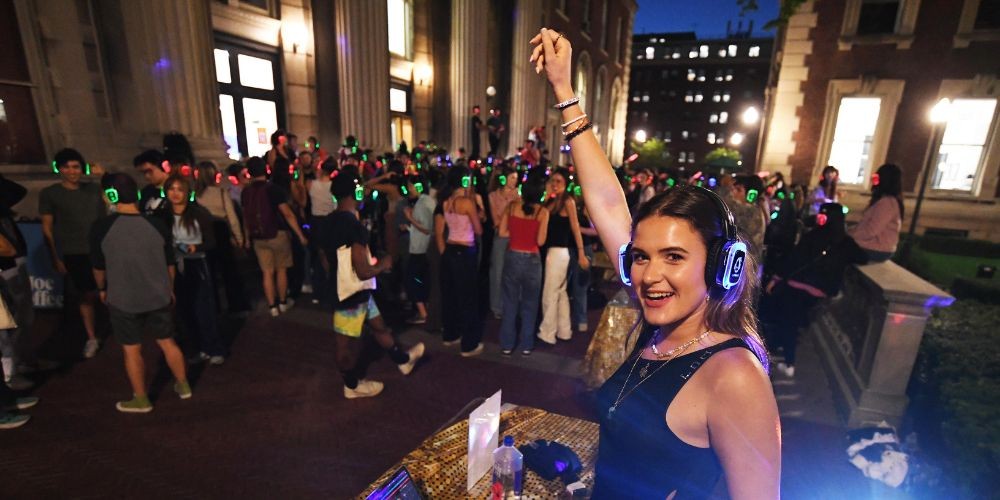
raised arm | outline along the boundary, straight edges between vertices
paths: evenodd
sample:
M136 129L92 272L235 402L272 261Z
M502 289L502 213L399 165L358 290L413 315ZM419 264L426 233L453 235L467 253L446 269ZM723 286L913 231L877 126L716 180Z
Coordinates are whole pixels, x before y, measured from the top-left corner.
M631 218L623 191L604 152L592 131L586 131L572 139L571 154L583 193L583 198L602 243L610 256L616 255L621 246L630 241ZM536 64L536 72L545 71L558 102L564 102L574 97L571 81L571 46L568 40L554 31L544 29L529 42L536 46L529 61ZM562 110L562 118L566 123L578 117L584 113L578 105L572 105ZM583 119L569 126L570 131L582 125L588 119ZM617 258L611 258L612 263L617 267Z

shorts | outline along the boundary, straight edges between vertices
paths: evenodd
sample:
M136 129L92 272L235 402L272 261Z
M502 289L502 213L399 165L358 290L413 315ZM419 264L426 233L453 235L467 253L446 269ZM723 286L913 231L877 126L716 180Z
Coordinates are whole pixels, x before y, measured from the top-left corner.
M368 300L348 309L338 309L334 311L333 324L335 332L349 337L358 338L361 336L366 321L380 316L380 312L374 300L373 296L369 295Z
M253 240L253 246L261 269L265 271L273 271L277 269L287 269L293 266L293 257L290 237L288 231L279 231L276 237L268 240Z
M67 269L67 288L81 294L96 291L97 287L93 274L92 265L88 254L77 254L75 255L63 255L63 261Z
M132 345L141 344L145 337L160 340L173 337L173 317L169 306L156 310L139 313L128 313L109 305L109 317L114 337L119 344L126 345Z

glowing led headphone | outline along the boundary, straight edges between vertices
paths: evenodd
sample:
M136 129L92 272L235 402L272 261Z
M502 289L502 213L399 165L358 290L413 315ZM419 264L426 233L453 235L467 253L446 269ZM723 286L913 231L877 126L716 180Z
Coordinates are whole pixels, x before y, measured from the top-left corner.
M753 203L758 199L759 195L759 191L756 189L749 189L746 194L746 199L748 203Z
M190 203L194 203L196 200L196 192L192 189L189 194L189 195L188 199Z
M424 186L422 182L416 182L415 185L415 189L416 189L418 193L422 194L424 191Z
M90 164L85 162L84 165L84 175L88 175L88 177L91 173L91 168ZM52 161L52 168L54 173L59 174L60 172L59 168L56 162L57 161Z
M359 183L358 184L356 180L356 185L354 195L356 201L362 201L364 197L364 186Z
M104 192L108 199L110 203L115 204L119 202L120 197L117 189L113 187L110 187L106 189L105 188Z
M712 200L722 220L723 231L724 235L713 242L709 245L705 273L705 279L709 287L717 287L727 291L739 283L744 273L746 258L748 251L746 244L738 239L737 228L733 214L717 194L709 190L699 187L690 187ZM633 258L631 253L632 249L632 241L621 246L619 250L619 269L621 281L627 286L632 286L632 281L630 276Z
M401 193L403 196L407 196L409 195L409 191L406 185L404 184L400 186Z
M471 181L471 177L472 176L468 175L467 176L463 176L461 180L461 184L462 188L468 188L470 185Z

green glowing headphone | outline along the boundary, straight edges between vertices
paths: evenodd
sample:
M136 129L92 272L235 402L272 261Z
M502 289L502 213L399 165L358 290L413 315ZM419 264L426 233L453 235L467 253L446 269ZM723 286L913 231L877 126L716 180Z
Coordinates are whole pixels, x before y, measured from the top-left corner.
M194 203L196 200L196 192L192 189L190 192L189 197L188 199L190 203Z
M362 201L365 193L364 186L359 183L357 183L355 189L354 196L356 201Z
M753 203L758 199L759 195L759 191L756 189L749 189L746 194L746 199L748 203Z
M90 164L85 162L84 165L84 175L91 175L91 168ZM59 174L60 172L59 168L56 162L57 161L52 161L52 167L53 171L55 174Z
M471 180L471 175L466 175L468 176L463 176L461 180L461 184L462 188L467 188L470 186Z
M408 196L409 194L409 190L406 184L404 184L400 186L400 188L401 194L404 196Z
M416 189L418 193L423 194L424 190L424 186L422 182L416 182L415 185L415 189Z
M120 197L117 189L113 187L110 187L106 189L105 188L104 192L108 199L111 204L118 204Z

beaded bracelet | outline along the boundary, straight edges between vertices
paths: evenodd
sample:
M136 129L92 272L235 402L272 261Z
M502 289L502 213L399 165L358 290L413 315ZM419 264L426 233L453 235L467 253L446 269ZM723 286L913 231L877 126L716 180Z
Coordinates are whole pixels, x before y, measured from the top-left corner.
M587 123L580 127L576 129L565 137L564 142L569 143L573 139L587 130L593 127L593 123L588 121Z
M571 125L587 117L585 113L581 115L566 122L561 125L562 128L565 129Z
M577 97L573 97L565 101L559 103L553 106L556 109L561 111L573 105L578 103L580 99Z

